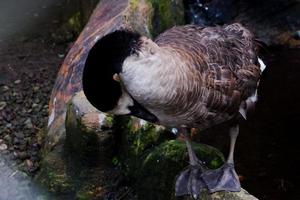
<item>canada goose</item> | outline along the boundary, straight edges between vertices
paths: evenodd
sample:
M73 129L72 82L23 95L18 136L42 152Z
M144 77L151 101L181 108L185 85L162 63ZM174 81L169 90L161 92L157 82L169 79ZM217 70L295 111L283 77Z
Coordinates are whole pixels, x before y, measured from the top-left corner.
M96 43L89 53L83 73L83 90L88 100L100 111L118 115L131 115L175 129L184 134L189 155L190 166L178 176L175 187L175 192L177 196L189 194L194 197L198 196L202 189L207 189L211 192L223 190L240 191L240 183L234 169L233 158L235 142L239 131L238 119L230 130L230 152L226 163L220 168L216 170L206 170L203 163L197 158L191 146L187 129L195 127L203 130L215 125L229 120L236 119L240 116L246 118L247 110L256 100L258 81L265 66L258 56L253 34L241 25L236 23L231 25L212 27L201 27L194 25L176 26L159 35L154 41L137 33L124 30L119 30L105 36Z

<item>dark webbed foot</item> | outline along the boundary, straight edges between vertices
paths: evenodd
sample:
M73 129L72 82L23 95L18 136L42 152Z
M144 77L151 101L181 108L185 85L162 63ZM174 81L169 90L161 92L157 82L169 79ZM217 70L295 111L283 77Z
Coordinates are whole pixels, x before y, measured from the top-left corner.
M206 186L211 193L219 191L228 191L237 192L241 190L240 183L237 175L234 168L234 164L226 162L223 166L217 169L213 170L208 170L202 173L202 180L204 180Z
M203 172L202 167L199 165L193 165L195 166L190 165L189 167L182 172L181 173L177 178L175 186L175 194L176 196L189 195L196 199L202 190L207 188L204 181L201 176Z

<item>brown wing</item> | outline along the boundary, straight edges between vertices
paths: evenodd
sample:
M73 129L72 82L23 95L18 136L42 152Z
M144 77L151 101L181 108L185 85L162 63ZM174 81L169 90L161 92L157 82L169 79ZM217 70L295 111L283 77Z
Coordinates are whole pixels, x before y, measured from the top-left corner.
M229 113L233 113L237 111L242 101L246 99L255 92L260 73L260 69L257 60L256 48L253 35L241 25L236 23L227 26L219 27L209 27L205 28L193 25L181 26L172 28L158 36L154 41L161 47L166 48L170 48L182 56L182 59L189 61L189 66L200 71L202 82L201 88L205 88L206 94L200 91L201 95L206 95L206 107L210 112L219 113L225 112Z

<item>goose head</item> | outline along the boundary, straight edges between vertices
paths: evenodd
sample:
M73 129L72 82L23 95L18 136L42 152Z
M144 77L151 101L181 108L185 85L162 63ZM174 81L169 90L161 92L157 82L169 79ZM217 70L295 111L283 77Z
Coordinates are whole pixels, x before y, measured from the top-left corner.
M127 91L120 77L123 70L123 64L125 60L136 59L140 57L146 57L148 53L151 54L150 47L154 42L147 38L137 33L124 30L119 30L105 36L96 42L89 52L84 66L82 80L83 92L90 103L96 108L102 112L118 115L133 115L155 123L158 119L135 100Z

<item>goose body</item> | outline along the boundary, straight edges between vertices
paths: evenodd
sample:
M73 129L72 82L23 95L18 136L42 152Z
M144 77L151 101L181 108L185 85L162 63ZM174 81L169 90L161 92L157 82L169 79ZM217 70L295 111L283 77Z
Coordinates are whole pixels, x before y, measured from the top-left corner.
M214 27L204 28L192 25L175 27L158 36L154 42L144 37L140 40L140 52L131 56L127 57L124 61L120 78L124 88L124 92L128 92L134 99L158 118L158 123L166 126L175 127L185 126L186 127L196 127L201 129L205 129L216 124L226 121L238 114L240 109L244 106L247 99L255 94L258 81L260 74L260 69L253 36L250 32L238 24L234 24L224 27Z
M143 119L169 127L178 128L185 136L191 165L178 176L175 187L175 192L177 196L189 194L195 197L205 188L212 192L223 190L240 191L240 184L234 168L233 157L235 142L239 131L238 120L230 129L230 150L228 158L225 164L217 170L206 170L202 161L198 159L191 146L187 128L197 128L203 130L215 125L232 119L239 116L246 118L247 111L257 99L257 88L261 72L265 67L263 63L258 57L253 34L241 25L237 23L229 25L214 27L201 27L193 25L176 26L159 35L154 41L148 38L129 31L116 31L104 37L96 43L89 53L83 73L83 90L88 100L97 108L102 111L118 115L133 115Z

